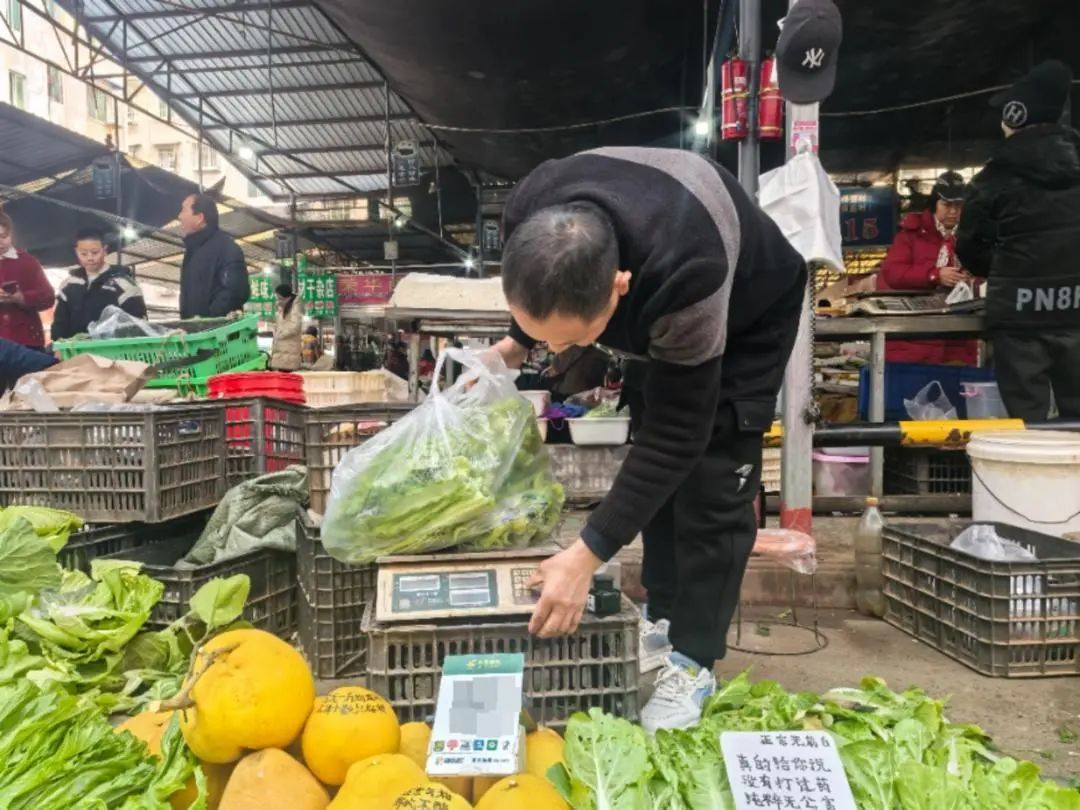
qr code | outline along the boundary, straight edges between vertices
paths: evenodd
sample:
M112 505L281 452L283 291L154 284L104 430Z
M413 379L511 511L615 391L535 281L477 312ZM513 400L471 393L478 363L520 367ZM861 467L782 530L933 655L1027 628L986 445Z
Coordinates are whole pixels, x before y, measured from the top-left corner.
M512 735L516 733L518 721L517 715L497 711L499 706L511 705L520 693L520 685L513 675L493 675L472 678L468 680L455 679L449 716L449 734L454 735L490 738Z

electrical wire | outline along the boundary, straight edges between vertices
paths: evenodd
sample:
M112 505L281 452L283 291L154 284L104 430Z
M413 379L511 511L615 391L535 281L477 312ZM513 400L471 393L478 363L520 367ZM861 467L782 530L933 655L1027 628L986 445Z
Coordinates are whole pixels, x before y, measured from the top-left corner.
M598 120L565 125L538 127L514 128L485 128L463 127L444 125L422 122L423 127L431 130L468 133L497 134L520 134L554 132L590 128L634 119L675 112L684 113L692 113L697 111L692 108L680 105L666 107Z
M867 110L853 110L837 112L821 112L819 117L860 117L902 111L941 104L989 94L1012 87L1012 84L1004 84L928 100ZM1074 79L1071 83L1075 85L1080 84L1080 79Z

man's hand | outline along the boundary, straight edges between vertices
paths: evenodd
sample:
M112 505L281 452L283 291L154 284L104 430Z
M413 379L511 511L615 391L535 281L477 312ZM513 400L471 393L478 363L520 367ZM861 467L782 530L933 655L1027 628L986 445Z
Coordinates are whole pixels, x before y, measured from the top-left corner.
M939 278L941 286L949 288L955 287L959 283L969 280L969 274L965 271L958 267L945 267L940 269L939 274Z
M528 350L512 338L508 336L503 338L495 344L493 348L500 354L507 367L511 369L520 369L528 356Z
M582 540L578 539L573 545L543 562L529 584L530 588L541 587L541 595L530 622L529 632L542 638L549 638L573 633L580 623L591 586L593 574L603 563L592 553Z

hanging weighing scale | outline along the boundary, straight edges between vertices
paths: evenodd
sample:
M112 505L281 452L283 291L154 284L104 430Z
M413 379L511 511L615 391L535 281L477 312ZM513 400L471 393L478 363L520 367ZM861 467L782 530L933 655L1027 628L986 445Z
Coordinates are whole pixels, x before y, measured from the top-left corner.
M376 620L381 623L476 617L531 615L540 594L527 586L542 562L560 551L558 547L550 545L546 547L499 552L457 553L382 557L377 560Z

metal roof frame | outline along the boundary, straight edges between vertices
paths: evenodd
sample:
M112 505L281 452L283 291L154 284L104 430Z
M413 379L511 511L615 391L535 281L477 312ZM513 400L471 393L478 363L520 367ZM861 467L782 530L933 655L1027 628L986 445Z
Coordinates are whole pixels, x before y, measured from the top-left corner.
M379 71L312 1L300 0L58 0L91 41L99 41L115 60L166 102L170 109L268 195L277 200L369 193L387 188L389 152L396 141L410 140L421 145L431 163L450 163L450 159L405 103L390 91ZM313 159L324 152L354 157L352 165L329 172ZM288 165L266 163L262 156L288 158ZM240 157L250 149L254 158Z

